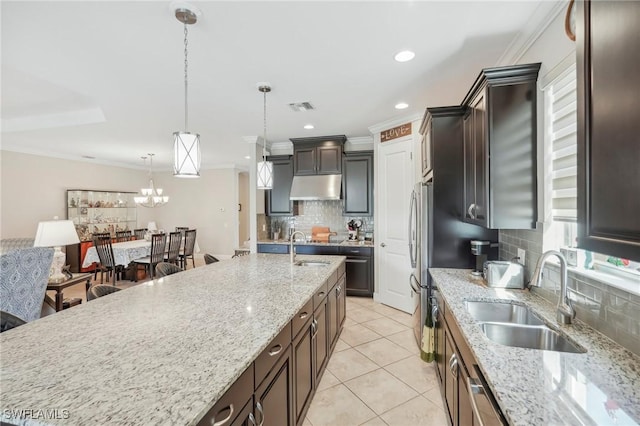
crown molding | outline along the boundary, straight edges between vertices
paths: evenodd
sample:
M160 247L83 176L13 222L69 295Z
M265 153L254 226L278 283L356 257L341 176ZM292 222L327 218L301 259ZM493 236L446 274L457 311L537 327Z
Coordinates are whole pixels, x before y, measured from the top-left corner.
M380 133L381 131L409 122L411 122L422 119L422 114L413 114L413 115L400 118L393 119L380 123L369 126L368 129L372 135L373 134Z
M366 145L375 143L373 137L369 135L370 136L366 136L358 137L348 138L347 142L353 145Z
M518 63L529 49L539 38L559 14L566 9L568 3L564 1L544 1L539 4L534 13L522 29L514 38L507 48L496 62L496 66L510 65Z

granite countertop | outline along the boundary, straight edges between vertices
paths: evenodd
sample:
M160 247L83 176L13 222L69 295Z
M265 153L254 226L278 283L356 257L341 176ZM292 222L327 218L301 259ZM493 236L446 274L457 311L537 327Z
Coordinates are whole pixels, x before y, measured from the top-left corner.
M149 424L184 425L195 424L205 414L345 259L341 256L298 256L304 258L331 262L327 267L305 268L290 265L288 256L269 254L254 254L189 270L130 288L60 312L0 334L0 420L12 423L21 421L8 416L8 410L58 410L55 419L39 418L21 422L25 424Z
M351 240L341 240L343 241L338 241L326 243L318 242L309 242L297 241L293 244L296 246L303 245L331 246L350 246L373 247L374 243L371 241L363 241L363 242ZM256 244L277 244L288 245L291 243L286 240L259 240Z
M608 425L635 425L640 423L640 358L597 331L576 319L572 325L558 325L555 319L556 307L529 291L517 290L491 289L478 284L479 280L471 278L469 270L431 268L430 272L438 289L446 301L479 365L503 413L511 425L581 425L585 424ZM503 346L488 339L479 326L466 310L464 300L494 300L498 299L522 302L534 309L551 328L558 330L588 351L580 354L537 350Z

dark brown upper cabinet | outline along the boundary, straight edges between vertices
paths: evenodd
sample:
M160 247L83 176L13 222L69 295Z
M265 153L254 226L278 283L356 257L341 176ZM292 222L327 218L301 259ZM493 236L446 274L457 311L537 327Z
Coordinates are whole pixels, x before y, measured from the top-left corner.
M640 121L637 114L640 109L640 55L640 2L614 2L578 1L576 5L578 127L577 131L578 149L578 218L579 230L578 247L640 262Z
M266 212L267 216L290 216L296 214L297 203L290 200L290 195L293 178L293 160L291 156L272 156L267 159L273 162L273 189L265 191L266 203Z
M535 229L537 218L536 145L536 84L540 63L483 69L461 104L468 109L463 121L464 151L464 221L492 229Z
M344 152L342 171L343 178L342 181L342 188L344 200L344 215L369 216L373 215L373 151L357 151L353 152Z
M293 150L294 172L295 176L308 175L337 174L342 174L342 160L343 146L347 138L343 135L331 136L303 138L292 138L290 139L293 144Z

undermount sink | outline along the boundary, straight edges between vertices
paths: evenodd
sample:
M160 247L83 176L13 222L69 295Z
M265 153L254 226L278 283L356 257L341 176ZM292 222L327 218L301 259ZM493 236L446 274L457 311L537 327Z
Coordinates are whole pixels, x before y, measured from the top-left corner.
M303 260L295 262L296 267L297 266L317 267L326 266L330 264L329 262L317 261L312 261Z
M533 314L531 310L525 306L504 302L469 301L465 301L465 308L476 321L534 325L544 325L544 322L540 320L537 316Z
M557 332L545 326L535 326L519 325L500 323L493 323L487 322L480 325L485 335L491 340L502 345L542 350L575 353L585 353L585 350L576 346Z
M529 308L525 306L501 301L464 301L465 308L478 323L484 334L491 340L502 345L515 347L573 353L584 353L587 351L575 345L559 333L545 325L543 321Z

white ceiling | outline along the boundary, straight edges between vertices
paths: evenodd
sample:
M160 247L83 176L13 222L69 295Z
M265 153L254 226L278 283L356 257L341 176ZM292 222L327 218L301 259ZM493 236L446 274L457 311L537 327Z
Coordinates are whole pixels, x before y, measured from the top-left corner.
M275 143L296 137L344 134L351 138L369 135L368 127L388 120L422 114L425 107L459 103L482 67L493 66L532 18L551 3L543 1L440 1L338 2L318 1L278 2L210 1L193 3L202 13L197 24L189 27L189 130L201 135L204 168L234 164L246 167L250 146L243 137L262 134L263 117L262 96L255 84L267 80L274 90L268 95L268 140ZM158 169L171 167L172 133L183 129L183 26L175 18L169 1L69 1L1 1L2 68L2 149L70 158L95 157L93 161L142 168L141 156L153 151ZM405 63L394 62L393 55L404 48L417 52L415 60ZM309 112L292 112L287 103L309 100L317 109ZM411 105L404 111L393 109L400 100ZM307 122L316 125L314 130L302 129Z

